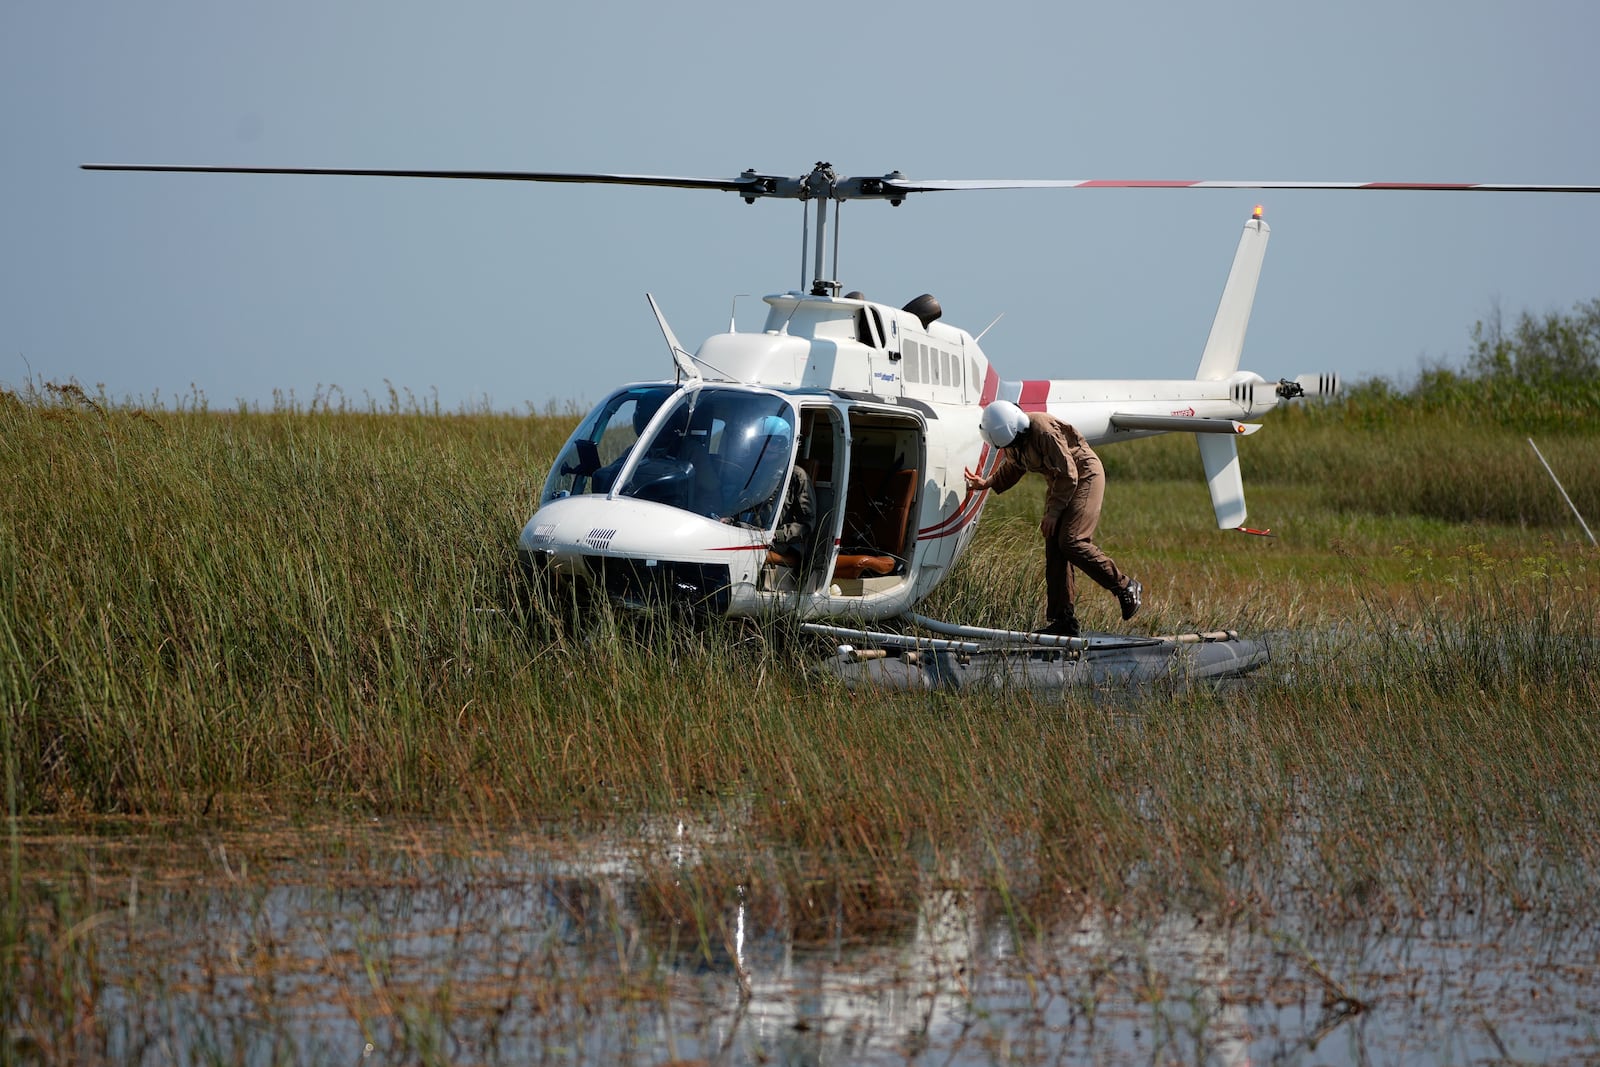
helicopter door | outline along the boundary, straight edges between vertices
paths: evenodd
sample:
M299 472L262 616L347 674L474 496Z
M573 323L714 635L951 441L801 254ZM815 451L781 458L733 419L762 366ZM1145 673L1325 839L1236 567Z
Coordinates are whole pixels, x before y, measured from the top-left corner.
M847 484L839 551L832 572L833 584L839 588L839 595L866 595L891 588L909 579L915 543L917 499L925 464L921 423L913 417L885 412L854 410L850 414L850 447Z
M769 592L804 592L814 590L828 570L841 519L837 487L841 482L839 463L845 451L843 419L832 406L803 407L799 421L799 438L791 486L785 492L785 511L780 517L761 588ZM809 516L802 514L801 499L809 503ZM803 483L809 493L796 486Z

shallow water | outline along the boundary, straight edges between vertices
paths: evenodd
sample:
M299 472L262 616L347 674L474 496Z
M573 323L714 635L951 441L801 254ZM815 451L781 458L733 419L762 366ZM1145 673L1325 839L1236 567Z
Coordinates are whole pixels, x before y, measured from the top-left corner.
M1468 1063L1492 1060L1589 1063L1600 1057L1600 936L1587 916L1454 894L1429 915L1340 917L1319 911L1309 894L1286 882L1243 919L1174 910L1137 920L1109 916L1027 889L1027 842L1008 842L975 859L927 851L892 870L841 870L819 859L751 847L734 822L698 816L560 833L355 823L199 831L129 822L74 829L27 825L11 838L13 917L21 916L4 1004L13 1053L81 1062L646 1063L701 1060L726 1064L1162 1062Z

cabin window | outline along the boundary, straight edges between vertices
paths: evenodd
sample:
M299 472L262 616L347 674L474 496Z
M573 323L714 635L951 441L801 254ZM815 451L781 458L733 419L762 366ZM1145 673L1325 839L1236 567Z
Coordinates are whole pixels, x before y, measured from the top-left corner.
M875 315L869 315L869 308L863 307L857 310L856 319L856 326L857 338L862 344L875 348L883 347L881 329Z
M609 492L638 439L666 400L677 390L675 386L648 386L624 389L614 393L593 410L574 432L552 467L541 497L542 503L561 496Z
M980 382L976 361L968 359L962 352L945 349L923 342L903 339L900 346L904 358L903 375L905 382L961 390L969 384Z

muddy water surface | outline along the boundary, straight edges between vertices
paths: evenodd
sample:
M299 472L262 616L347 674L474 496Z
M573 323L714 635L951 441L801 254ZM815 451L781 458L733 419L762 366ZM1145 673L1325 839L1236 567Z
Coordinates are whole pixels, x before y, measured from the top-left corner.
M578 831L401 826L375 822L201 830L148 824L22 825L11 838L6 1013L10 1058L125 1063L894 1063L1357 1063L1594 1062L1600 1058L1600 933L1570 909L1441 892L1441 906L1411 915L1327 915L1287 881L1253 906L1224 916L1174 908L1135 920L1028 888L1027 842L1004 842L972 857L925 849L892 870L851 868L738 840L725 819L682 817Z

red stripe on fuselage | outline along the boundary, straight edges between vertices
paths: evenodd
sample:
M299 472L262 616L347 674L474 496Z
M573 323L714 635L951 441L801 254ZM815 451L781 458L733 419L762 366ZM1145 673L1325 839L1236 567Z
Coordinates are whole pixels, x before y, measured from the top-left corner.
M973 522L988 491L973 494L968 492L955 513L929 527L919 529L917 534L918 540L933 540L958 534ZM980 405L985 406L994 401L998 394L1001 379L992 365L987 365L980 397ZM992 451L985 443L981 450L976 468L980 473L984 470Z
M1049 391L1050 384L1049 380L1029 380L1022 383L1019 405L1024 411L1044 411Z
M958 533L974 521L989 490L985 490L975 494L970 491L964 497L956 512L931 526L918 530L918 540L938 539ZM992 468L991 457L997 457L998 453L985 443L982 448L976 470L981 473L987 473L986 468Z
M980 508L989 491L985 491L967 495L955 514L935 525L918 531L917 537L919 541L935 540L960 533L976 519Z

